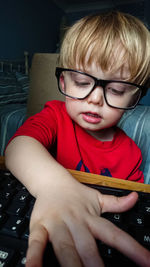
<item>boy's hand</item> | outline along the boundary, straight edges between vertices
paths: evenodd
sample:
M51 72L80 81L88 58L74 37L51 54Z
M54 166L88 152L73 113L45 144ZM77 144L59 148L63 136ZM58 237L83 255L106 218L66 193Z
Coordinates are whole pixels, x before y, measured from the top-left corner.
M26 266L29 267L34 266L41 267L44 250L48 241L52 243L55 253L59 261L61 266L66 267L82 267L80 266L92 267L105 266L100 256L96 245L95 238L98 239L115 248L130 258L141 266L150 266L150 252L148 251L139 244L130 236L105 219L99 216L105 212L122 212L132 207L137 200L138 196L136 193L131 193L130 195L119 198L112 196L103 195L96 190L93 189L81 184L76 184L76 188L69 185L68 188L62 188L53 191L48 188L38 195L35 204L31 217L30 228L29 247L27 253L27 261Z

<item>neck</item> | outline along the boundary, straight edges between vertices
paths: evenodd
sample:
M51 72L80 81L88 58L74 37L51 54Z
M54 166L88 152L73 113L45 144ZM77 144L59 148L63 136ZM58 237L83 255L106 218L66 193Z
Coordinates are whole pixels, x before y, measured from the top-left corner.
M116 131L116 128L114 127L110 127L112 128L108 128L97 131L92 131L86 130L86 132L90 134L92 136L98 140L103 141L101 142L112 141L114 136L114 135Z

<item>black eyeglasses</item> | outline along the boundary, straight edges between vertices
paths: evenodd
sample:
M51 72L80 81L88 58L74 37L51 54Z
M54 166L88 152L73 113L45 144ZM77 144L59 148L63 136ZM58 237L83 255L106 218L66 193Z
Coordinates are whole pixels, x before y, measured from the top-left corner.
M89 96L94 89L99 86L103 89L104 98L108 106L115 108L122 109L131 109L135 107L138 103L143 93L147 89L143 86L128 82L123 81L107 80L98 79L93 76L83 72L75 70L63 68L58 68L57 66L55 74L57 78L58 86L60 92L64 95L71 98L76 99L82 100Z

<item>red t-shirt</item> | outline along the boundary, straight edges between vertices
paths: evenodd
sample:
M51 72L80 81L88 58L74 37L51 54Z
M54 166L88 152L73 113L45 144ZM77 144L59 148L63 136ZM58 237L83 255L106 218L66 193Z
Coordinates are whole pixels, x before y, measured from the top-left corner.
M39 113L29 118L17 131L13 138L19 135L24 135L32 137L36 139L46 147L50 152L53 146L56 146L57 155L56 156L57 161L66 168L88 172L128 180L140 182L144 182L143 173L139 170L142 160L141 152L133 140L124 133L121 129L117 128L117 130L112 141L107 141L103 142L94 138L78 125L72 121L67 112L64 102L54 100L47 102L43 110Z

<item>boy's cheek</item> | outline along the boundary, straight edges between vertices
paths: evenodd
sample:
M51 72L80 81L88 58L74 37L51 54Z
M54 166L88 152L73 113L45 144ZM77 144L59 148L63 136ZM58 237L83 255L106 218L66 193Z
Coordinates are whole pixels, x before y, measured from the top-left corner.
M77 102L79 102L75 100L68 97L65 98L65 103L67 112L71 118L77 117L76 116L77 114L80 110Z

